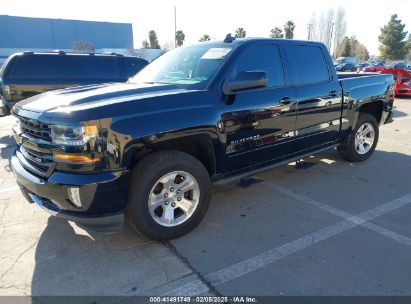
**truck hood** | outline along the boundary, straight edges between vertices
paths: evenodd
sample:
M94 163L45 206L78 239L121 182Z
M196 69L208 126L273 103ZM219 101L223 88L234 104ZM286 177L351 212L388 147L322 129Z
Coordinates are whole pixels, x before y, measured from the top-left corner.
M17 103L15 107L28 111L46 114L46 112L66 112L77 111L83 109L88 109L106 105L161 96L177 94L190 91L173 85L165 84L152 84L146 83L140 84L124 83L104 84L84 86L58 90L45 93L28 98Z

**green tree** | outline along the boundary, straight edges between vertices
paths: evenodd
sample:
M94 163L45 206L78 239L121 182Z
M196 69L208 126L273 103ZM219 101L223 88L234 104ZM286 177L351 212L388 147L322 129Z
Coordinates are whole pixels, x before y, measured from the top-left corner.
M176 43L178 47L182 46L185 40L185 35L183 31L182 30L178 30L175 34L176 38Z
M147 40L143 40L142 43L142 48L145 49L149 49L150 47L150 45Z
M381 33L379 37L380 47L380 56L383 58L393 60L400 60L404 59L408 51L407 46L407 41L403 39L405 39L407 35L407 31L404 31L405 25L398 18L397 14L393 14L388 23L381 28Z
M350 40L348 37L345 37L343 40L342 45L342 49L339 57L351 57L352 55L351 41Z
M357 40L355 36L348 38L347 35L337 47L336 50L336 57L350 57L354 56L359 58L361 61L365 61L369 59L369 54L367 48Z
M293 21L287 21L284 26L284 28L285 38L289 39L293 39L294 35L294 31L296 26Z
M211 37L209 35L205 34L199 39L199 42L210 41L211 39Z
M276 27L272 29L271 28L270 38L284 38L284 35L282 29L280 27Z
M245 38L246 36L246 32L244 28L240 27L238 27L235 32L235 37L238 38Z
M149 48L152 49L160 49L160 47L157 35L155 31L154 30L150 30L149 33Z

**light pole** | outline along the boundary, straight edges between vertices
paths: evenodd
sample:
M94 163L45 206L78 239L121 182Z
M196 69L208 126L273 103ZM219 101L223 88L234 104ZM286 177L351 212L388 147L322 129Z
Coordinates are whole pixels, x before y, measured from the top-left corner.
M331 25L331 28L329 40L329 49L331 52L332 39L334 27L334 21Z
M176 10L176 6L174 6L174 30L175 28L174 35L174 40L175 44L174 46L176 49L177 45L177 39L176 35L177 29L177 19Z

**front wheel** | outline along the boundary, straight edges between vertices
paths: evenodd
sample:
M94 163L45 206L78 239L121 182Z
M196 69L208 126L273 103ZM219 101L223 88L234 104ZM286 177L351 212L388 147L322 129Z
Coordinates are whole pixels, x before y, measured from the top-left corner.
M346 160L353 162L358 162L363 161L369 158L374 151L378 142L379 136L379 127L377 122L374 116L370 114L366 113L361 113L358 118L357 124L352 133L347 143L343 144L338 147L338 151L341 156Z
M132 172L129 194L128 211L132 225L138 232L151 239L162 241L176 238L187 233L199 224L207 211L211 198L211 181L207 171L200 161L190 155L177 151L155 152L138 163Z

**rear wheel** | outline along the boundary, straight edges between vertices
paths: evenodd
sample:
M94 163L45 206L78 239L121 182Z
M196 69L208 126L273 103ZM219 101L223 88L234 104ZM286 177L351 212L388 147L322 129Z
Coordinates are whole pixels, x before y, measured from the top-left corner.
M341 156L346 160L350 161L355 162L363 161L369 158L374 151L379 139L379 127L375 117L370 114L366 113L360 113L356 126L353 131L347 143L343 144L338 147L338 151Z
M187 233L199 224L207 211L211 198L211 182L207 171L200 161L190 155L177 151L166 151L155 153L145 158L133 169L129 193L128 211L133 227L139 232L150 239L159 240L167 240L175 238Z

